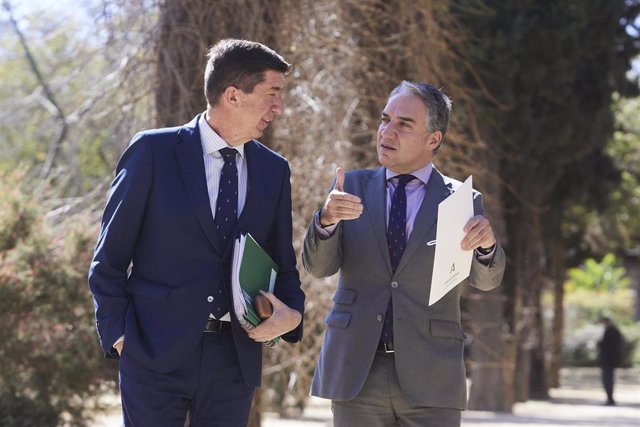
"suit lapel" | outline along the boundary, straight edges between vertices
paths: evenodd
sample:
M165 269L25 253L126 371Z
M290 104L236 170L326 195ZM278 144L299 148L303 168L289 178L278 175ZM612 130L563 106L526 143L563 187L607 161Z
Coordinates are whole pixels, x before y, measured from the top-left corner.
M427 184L425 196L415 219L414 226L410 237L402 257L396 270L396 274L400 272L409 262L415 252L422 246L426 245L428 236L437 221L438 204L451 194L451 188L445 184L442 175L434 168Z
M363 183L364 187L363 200L364 198L364 211L370 222L372 229L377 241L389 273L391 274L391 267L388 249L386 233L386 177L384 168L380 168L372 174L368 176L368 181Z
M182 178L184 182L186 191L196 216L205 234L212 244L219 255L221 251L217 244L213 219L209 198L204 167L202 146L198 129L198 122L200 114L196 118L179 130L178 135L182 141L181 143L176 145L175 150Z

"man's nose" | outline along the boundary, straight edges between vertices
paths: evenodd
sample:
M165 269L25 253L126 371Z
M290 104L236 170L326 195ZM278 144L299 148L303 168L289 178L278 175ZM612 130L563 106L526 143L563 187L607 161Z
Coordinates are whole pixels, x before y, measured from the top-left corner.
M274 102L271 109L272 109L273 113L277 115L281 115L283 113L284 107L284 103L281 97L279 95L274 101Z
M379 132L382 137L391 137L395 134L395 130L394 126L390 123L382 123L380 127Z

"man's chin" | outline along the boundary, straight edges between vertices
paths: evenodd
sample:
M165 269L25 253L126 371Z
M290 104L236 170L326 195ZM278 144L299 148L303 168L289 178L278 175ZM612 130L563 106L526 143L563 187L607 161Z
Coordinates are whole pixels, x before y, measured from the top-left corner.
M389 159L389 158L383 155L378 155L378 161L380 164L388 169L390 164Z
M251 139L257 139L261 138L264 134L265 131L264 130L260 130L258 129L251 137Z

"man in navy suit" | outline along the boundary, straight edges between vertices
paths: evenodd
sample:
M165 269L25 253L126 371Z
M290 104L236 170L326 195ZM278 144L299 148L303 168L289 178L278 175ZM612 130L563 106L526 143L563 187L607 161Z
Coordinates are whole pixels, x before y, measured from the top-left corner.
M290 66L280 55L260 43L227 39L210 48L205 74L207 110L183 126L141 132L136 135L120 159L103 216L100 233L89 274L89 285L94 297L98 333L106 358L120 358L120 385L125 426L183 426L188 413L191 426L246 426L254 388L260 385L262 344L281 334L288 343L301 340L304 295L301 289L292 242L290 169L286 160L255 140L283 110L281 91ZM250 233L279 266L274 294L266 294L273 306L273 315L252 331L243 330L233 312L229 285L232 242L239 233Z

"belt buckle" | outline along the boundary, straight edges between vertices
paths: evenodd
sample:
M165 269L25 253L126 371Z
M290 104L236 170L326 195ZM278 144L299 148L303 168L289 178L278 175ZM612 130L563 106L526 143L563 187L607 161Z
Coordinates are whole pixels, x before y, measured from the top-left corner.
M206 327L204 331L204 333L210 334L215 333L219 333L222 331L222 327L221 322L216 319L208 319Z
M383 343L384 354L385 353L394 353L394 349L393 342L388 342L390 343Z

